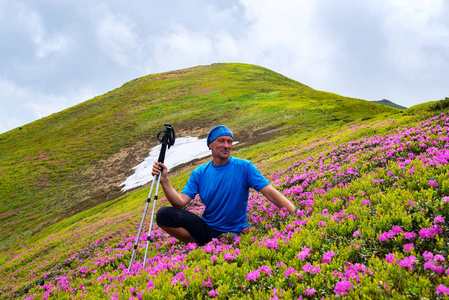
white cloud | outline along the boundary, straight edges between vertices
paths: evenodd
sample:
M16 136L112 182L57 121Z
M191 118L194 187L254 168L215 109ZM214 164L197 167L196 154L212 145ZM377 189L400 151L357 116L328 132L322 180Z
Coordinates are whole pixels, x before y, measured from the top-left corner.
M30 39L34 42L35 48L35 54L37 58L45 58L50 55L55 54L65 49L68 43L65 37L57 34L52 35L48 33L43 23L41 16L35 11L31 8L19 2L17 9L17 21L23 26L30 36Z
M245 11L245 19L240 22L246 25L237 31L230 31L229 24L236 19L235 6L220 14L211 13L213 18L216 14L220 26L211 31L206 28L199 30L191 30L182 24L173 24L167 30L167 34L160 36L152 36L148 42L152 46L154 54L151 61L147 66L147 70L172 70L202 64L207 64L217 62L243 62L256 64L273 69L287 76L300 75L295 79L306 81L311 84L330 80L335 73L332 63L338 56L325 33L314 25L313 14L314 8L313 1L290 1L282 6L272 1L242 1ZM209 11L213 12L215 8L211 7Z
M256 63L272 69L307 84L316 86L320 82L326 81L335 75L333 62L339 54L335 50L332 40L317 24L316 1L286 1L281 4L277 1L265 1L243 0L250 25L246 32L246 39L243 43L246 47L246 58Z
M449 30L447 16L449 11L447 2L440 0L418 1L403 1L386 1L385 5L380 8L385 17L383 25L384 29L389 37L388 51L391 61L402 75L410 79L417 78L432 79L433 70L438 69L442 67L447 70L448 65L449 41Z
M224 8L224 9L213 5L213 2L210 2L206 9L207 13L208 14L210 19L215 21L216 24L220 24L222 26L225 24L229 23L231 21L235 21L235 16L239 14L240 7L236 5L232 5L228 8Z
M139 52L139 43L138 38L133 31L134 24L129 19L122 15L118 14L113 14L107 7L95 17L100 19L97 25L96 32L98 38L98 42L104 53L112 58L118 65L127 66L132 62L136 61L132 58Z
M1 79L0 77L0 89L2 92L0 99L3 103L4 104L6 104L7 98L22 97L23 97L24 93L24 91L20 89L11 82L6 79Z
M61 36L56 36L52 38L47 38L40 36L36 36L35 41L38 46L37 52L37 56L40 58L45 58L52 54L54 54L64 50L68 44L65 38Z

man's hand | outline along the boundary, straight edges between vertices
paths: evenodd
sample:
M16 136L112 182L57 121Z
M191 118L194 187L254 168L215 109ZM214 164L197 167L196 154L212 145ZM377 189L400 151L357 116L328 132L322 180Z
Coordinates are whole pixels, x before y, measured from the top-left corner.
M159 162L154 162L152 170L152 175L154 176L160 174L161 178L160 177L160 182L165 195L169 202L175 207L181 208L188 204L191 200L191 198L184 194L179 194L175 191L170 182L168 178L168 168L164 164Z
M161 174L161 183L166 182L168 179L168 168L162 163L155 161L157 162L154 162L152 170L152 174L153 176Z

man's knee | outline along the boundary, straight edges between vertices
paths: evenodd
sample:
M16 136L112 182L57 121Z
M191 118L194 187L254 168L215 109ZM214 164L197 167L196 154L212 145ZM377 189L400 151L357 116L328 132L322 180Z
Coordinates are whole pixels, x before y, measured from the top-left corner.
M171 209L174 207L162 207L157 211L156 216L156 221L158 225L158 226L169 227L173 227L173 213Z

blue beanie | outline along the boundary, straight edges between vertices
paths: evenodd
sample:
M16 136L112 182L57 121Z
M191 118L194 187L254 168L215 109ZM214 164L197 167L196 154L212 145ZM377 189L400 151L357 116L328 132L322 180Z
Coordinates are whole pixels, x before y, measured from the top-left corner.
M207 136L207 145L209 148L209 144L213 142L216 139L221 136L230 136L233 138L234 138L233 134L231 130L225 126L221 125L218 125L211 129Z

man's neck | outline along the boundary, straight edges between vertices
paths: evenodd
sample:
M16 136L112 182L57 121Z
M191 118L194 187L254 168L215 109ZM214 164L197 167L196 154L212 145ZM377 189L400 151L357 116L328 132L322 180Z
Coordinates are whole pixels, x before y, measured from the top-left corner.
M214 157L212 161L212 163L214 166L218 166L226 164L230 159L230 157L229 157L225 159L219 159L221 158Z

